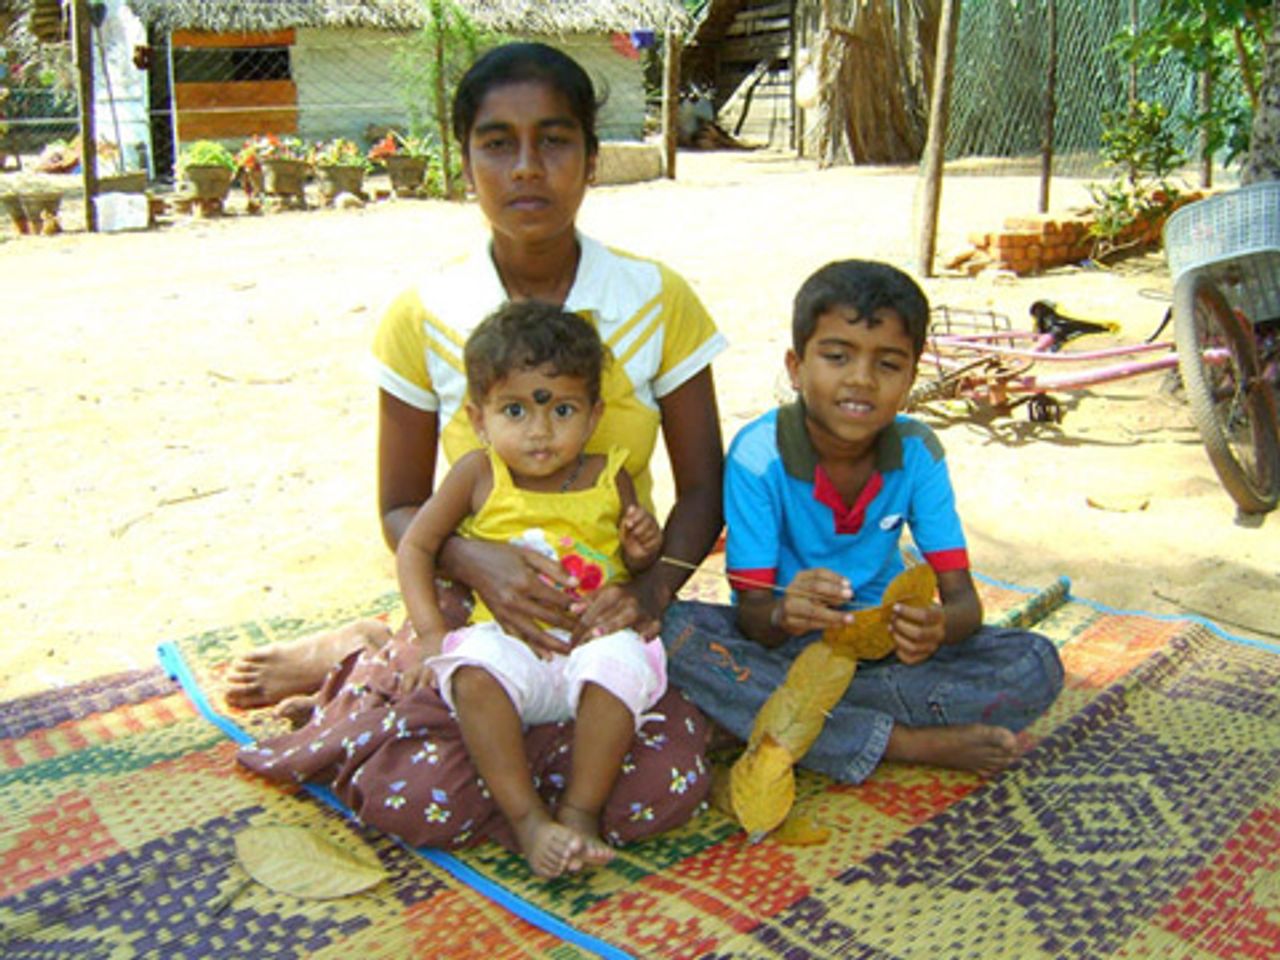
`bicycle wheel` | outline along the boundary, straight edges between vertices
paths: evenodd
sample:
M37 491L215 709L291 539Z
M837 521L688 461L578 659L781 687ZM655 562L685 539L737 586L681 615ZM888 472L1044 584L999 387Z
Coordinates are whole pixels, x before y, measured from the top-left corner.
M1276 412L1269 388L1259 373L1250 321L1236 315L1211 279L1201 271L1193 271L1179 279L1174 296L1174 326L1180 373L1193 417L1213 465L1224 487L1244 512L1261 514L1274 508L1280 495L1280 439L1277 435Z

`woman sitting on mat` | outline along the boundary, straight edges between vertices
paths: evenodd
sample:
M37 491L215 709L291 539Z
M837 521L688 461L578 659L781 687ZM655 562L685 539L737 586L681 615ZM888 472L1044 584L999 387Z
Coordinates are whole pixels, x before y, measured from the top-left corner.
M676 498L664 527L664 553L679 562L697 565L721 529L722 448L710 363L726 344L684 280L660 264L614 251L577 232L574 220L595 168L598 146L594 130L597 102L589 77L574 60L545 44L514 43L497 48L479 58L460 83L454 102L454 130L461 143L465 174L492 229L491 242L468 262L451 267L396 300L381 323L373 348L379 369L379 486L384 535L393 548L434 488L437 442L451 463L481 445L464 410L465 386L458 349L482 319L507 300L541 299L588 318L615 356L601 384L606 408L586 450L595 454L625 444L638 501L652 512L650 460L660 427L672 466ZM396 665L414 650L407 625L389 642L385 626L370 620L321 637L245 655L232 667L228 700L238 706L265 705L320 688L320 703L380 698L385 721L405 734L380 750L380 761L431 762L441 739L460 735L445 705L419 690L408 701L422 708L410 719L397 705ZM537 651L563 652L566 646L542 625L581 635L567 571L532 549L453 537L440 550L440 567L448 577L472 589L504 631ZM705 776L692 786L679 781L696 769L706 741L706 721L679 693L669 690L651 709L658 717L631 741L630 761L653 787L651 802L637 804L625 841L660 832L686 820L706 792ZM688 572L682 565L657 563L618 589L629 620L642 635L653 635ZM363 792L370 742L356 734L333 760L333 788L370 824L398 805L395 795L372 797ZM530 727L524 740L531 767L554 780L573 749L572 724ZM483 824L452 823L454 846L476 841ZM303 758L293 754L276 760L304 777ZM415 814L423 828L443 811L429 809ZM462 623L467 613L455 601L452 623ZM407 829L397 831L411 841L423 834ZM359 655L382 647L380 656Z

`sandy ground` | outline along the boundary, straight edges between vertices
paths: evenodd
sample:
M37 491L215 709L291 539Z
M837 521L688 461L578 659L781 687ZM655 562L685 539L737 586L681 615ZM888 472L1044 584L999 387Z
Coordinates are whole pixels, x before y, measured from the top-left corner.
M375 394L365 365L370 338L384 303L428 266L483 239L483 222L474 204L392 200L357 211L316 211L179 221L160 230L129 234L7 238L0 242L0 431L4 452L0 625L6 637L0 696L13 696L150 663L162 640L247 619L319 612L393 589L393 564L377 533L374 484ZM1280 518L1242 524L1211 469L1185 407L1150 377L1061 396L1069 410L1061 425L981 415L932 417L948 450L977 569L1008 581L1038 586L1066 574L1079 596L1118 607L1208 616L1244 635L1274 641L1280 632ZM587 199L580 226L607 242L663 259L691 280L734 345L716 369L725 435L776 402L792 292L812 268L839 256L869 256L911 266L914 170L822 170L776 154L681 155L678 180L597 189ZM1071 269L1022 280L939 278L924 283L935 304L1004 311L1022 326L1031 301L1048 296L1078 314L1118 319L1129 340L1147 335L1166 307L1144 293L1169 288L1161 258L1147 257L1110 271ZM1034 210L1038 184L1030 177L949 178L942 199L939 250L960 246L968 230L996 227L1003 216ZM1054 186L1055 209L1082 203L1083 184L1059 179Z

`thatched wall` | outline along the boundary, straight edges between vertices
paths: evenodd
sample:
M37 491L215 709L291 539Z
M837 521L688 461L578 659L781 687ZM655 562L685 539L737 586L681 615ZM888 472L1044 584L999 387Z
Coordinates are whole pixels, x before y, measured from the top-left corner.
M424 24L425 6L422 0L130 0L130 5L145 23L164 29L199 29L214 32L265 31L294 27L376 28L394 30L418 28ZM671 25L682 26L688 21L682 6L675 0L499 0L459 0L460 4L481 27L506 33L556 35L604 32Z

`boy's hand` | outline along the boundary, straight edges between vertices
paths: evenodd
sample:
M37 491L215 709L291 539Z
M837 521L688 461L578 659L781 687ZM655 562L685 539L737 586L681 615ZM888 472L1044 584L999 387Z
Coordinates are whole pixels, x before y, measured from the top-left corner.
M921 608L900 603L894 606L890 624L890 632L895 644L895 652L902 663L909 665L917 664L929 659L946 640L946 617L943 607L936 603Z
M651 566L658 556L661 550L663 539L662 529L653 515L637 504L632 504L625 510L619 525L619 536L625 564L630 571L637 572Z
M773 625L793 636L837 626L853 621L853 613L839 609L853 599L852 586L846 578L828 569L817 568L800 572L790 583L773 613Z

